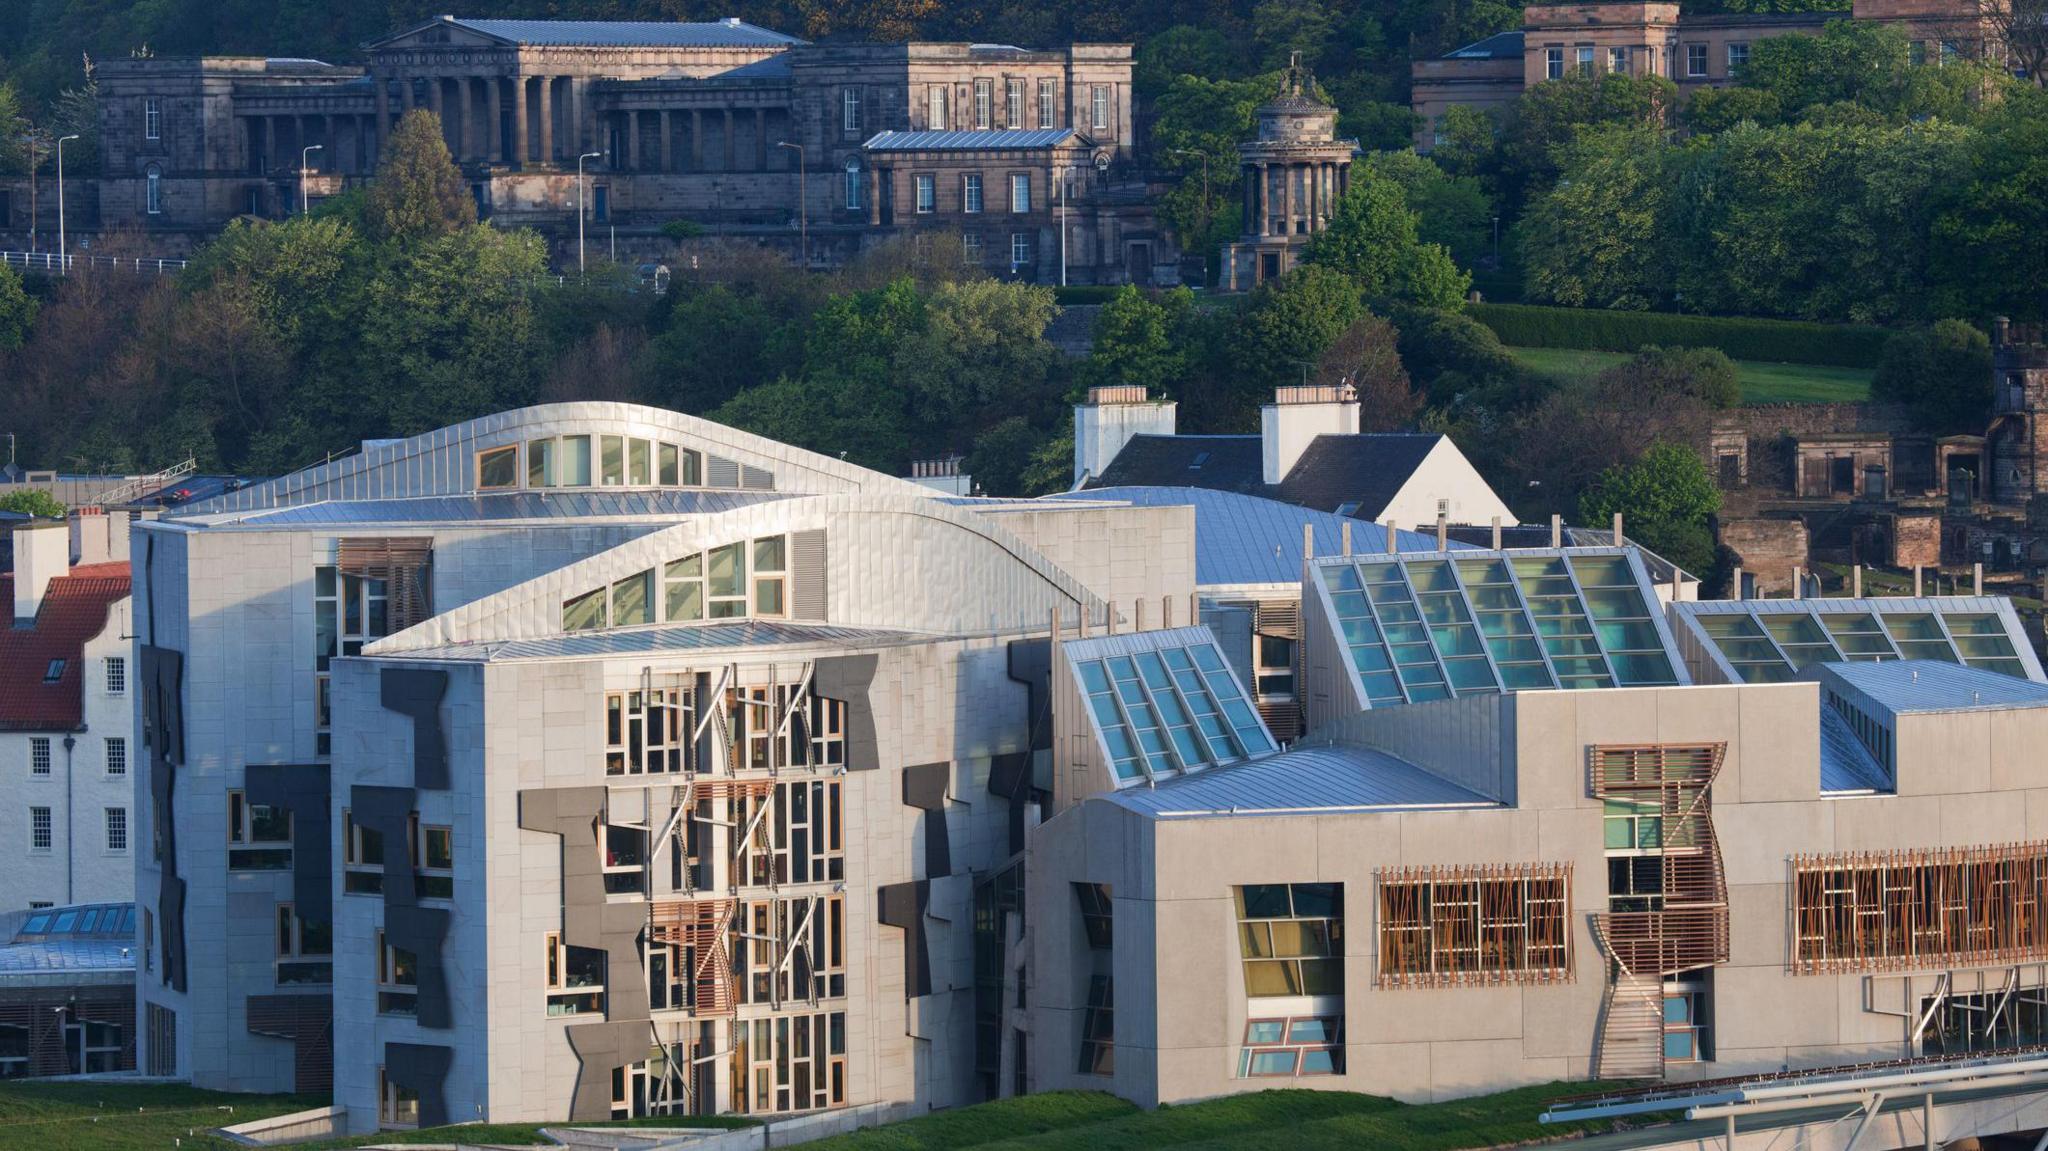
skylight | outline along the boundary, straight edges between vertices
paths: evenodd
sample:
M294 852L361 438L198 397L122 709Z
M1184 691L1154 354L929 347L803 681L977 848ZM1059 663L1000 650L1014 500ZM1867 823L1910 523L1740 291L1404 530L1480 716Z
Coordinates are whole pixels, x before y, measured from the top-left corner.
M1691 635L1725 677L1745 683L1785 682L1812 664L1907 659L1936 660L2024 678L2036 677L2016 638L2018 622L1994 601L1974 597L1946 603L1930 599L1711 601L1676 605Z
M1646 579L1634 553L1612 548L1549 551L1335 557L1318 561L1311 570L1328 603L1330 626L1349 655L1369 707L1529 689L1670 685L1682 683Z
M1068 653L1107 760L1119 784L1162 778L1271 753L1277 746L1205 629L1179 629L1071 642Z

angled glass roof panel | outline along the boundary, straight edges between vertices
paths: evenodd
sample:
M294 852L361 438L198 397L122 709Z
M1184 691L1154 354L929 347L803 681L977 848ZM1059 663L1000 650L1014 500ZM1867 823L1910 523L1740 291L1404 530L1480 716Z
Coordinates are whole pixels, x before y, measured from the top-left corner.
M1347 653L1368 707L1518 690L1679 684L1683 682L1660 609L1635 552L1620 548L1360 554L1318 559L1311 574L1328 601L1333 638Z
M1161 779L1271 753L1278 748L1236 677L1230 672L1207 628L1183 628L1068 641L1065 646L1106 761L1119 785Z
M1962 665L2039 682L2048 681L2022 634L2020 621L2008 601L1990 597L1887 597L1871 599L1696 601L1672 605L1678 626L1689 629L1723 671L1744 682L1779 682L1815 665L1919 660ZM1773 659L1755 640L1767 635L1779 654Z

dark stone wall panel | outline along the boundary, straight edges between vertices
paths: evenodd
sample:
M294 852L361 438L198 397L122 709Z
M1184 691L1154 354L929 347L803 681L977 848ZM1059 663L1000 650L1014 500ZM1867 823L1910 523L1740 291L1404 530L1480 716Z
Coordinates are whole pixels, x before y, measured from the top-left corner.
M444 951L452 914L444 909L418 906L411 853L407 840L408 823L417 798L413 788L355 785L351 790L351 816L358 824L382 833L384 850L384 876L383 889L384 929L388 943L414 953L417 961L417 1022L422 1028L441 1029L452 1028L452 1006L447 982Z
M302 1094L326 1094L332 1091L332 999L327 994L293 994L289 995L249 995L246 1000L247 1027L250 1033L288 1040L294 1043L295 1092Z
M386 1042L385 1047L385 1073L390 1080L418 1094L419 1106L419 1127L445 1126L449 1121L449 1111L446 1098L445 1081L452 1062L452 1049L445 1046Z
M645 1060L653 1041L651 1025L643 1021L613 1021L578 1025L567 1028L566 1035L579 1064L569 1118L573 1121L605 1121L611 1118L612 1070Z
M945 807L952 768L950 763L938 762L905 767L902 778L903 800L905 805L924 811L925 871L928 878L951 874L950 841L945 812Z
M569 945L601 949L608 952L606 1018L613 1022L649 1019L649 998L640 956L648 914L644 902L611 904L605 893L598 837L605 818L607 791L602 786L523 790L520 794L520 826L524 829L561 836L562 939Z
M929 899L929 881L919 880L914 882L885 885L878 890L878 919L882 924L903 929L905 933L905 966L904 977L907 999L929 995L932 989L925 922Z
M875 720L869 696L879 661L876 655L819 658L814 665L813 691L820 696L847 701L846 765L849 770L874 770L880 766Z
M440 709L448 688L448 673L442 669L387 668L380 670L380 702L383 707L409 716L413 721L414 767L414 787L432 790L447 790L450 786L450 773L445 733L442 725Z
M305 921L332 923L332 875L330 772L328 765L250 764L245 768L245 793L250 804L285 808L293 813L293 898L296 914Z
M184 731L182 708L182 652L145 643L140 648L142 703L150 736L148 763L154 842L161 845L157 921L162 958L161 975L163 984L183 993L187 988L187 958L184 914L186 886L179 873L176 836L177 823L175 801L177 767L183 763Z

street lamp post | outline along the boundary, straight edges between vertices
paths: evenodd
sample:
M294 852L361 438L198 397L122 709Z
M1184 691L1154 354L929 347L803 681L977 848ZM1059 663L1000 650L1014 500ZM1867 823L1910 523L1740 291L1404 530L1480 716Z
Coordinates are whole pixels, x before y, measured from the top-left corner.
M1059 194L1060 248L1060 282L1062 287L1066 287L1068 276L1067 268L1068 264L1067 251L1068 242L1067 197L1066 192L1068 168L1055 167L1054 172Z
M587 159L602 157L602 152L590 152L579 155L577 162L578 237L579 276L583 275L585 268L585 221L587 214L587 198L585 182L584 163Z
M301 182L301 215L306 215L309 211L310 152L324 150L324 144L313 144L302 147L302 160L300 172Z
M59 238L59 257L60 269L68 275L68 262L65 213L64 178L63 173L63 144L68 141L80 139L78 133L59 137L56 146L57 172L58 180Z
M807 182L805 148L799 143L783 141L778 143L777 147L794 149L797 153L799 169L799 179L798 194L800 218L800 253L803 266L808 270L807 211Z

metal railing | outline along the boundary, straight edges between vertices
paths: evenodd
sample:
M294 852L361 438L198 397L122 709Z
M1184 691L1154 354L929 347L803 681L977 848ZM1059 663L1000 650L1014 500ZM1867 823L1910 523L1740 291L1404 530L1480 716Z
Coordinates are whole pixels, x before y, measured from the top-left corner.
M0 250L0 263L14 268L64 274L76 271L102 270L162 274L181 272L189 262L181 258L117 257L72 253L60 258L57 253Z

